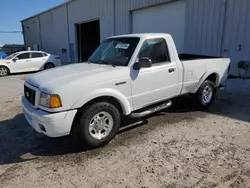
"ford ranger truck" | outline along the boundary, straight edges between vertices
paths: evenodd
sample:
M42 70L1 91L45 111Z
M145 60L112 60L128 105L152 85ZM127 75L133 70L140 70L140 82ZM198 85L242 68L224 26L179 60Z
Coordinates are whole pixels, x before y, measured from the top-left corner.
M89 59L88 62L70 65L41 72L27 78L24 84L24 95L22 98L22 105L25 117L32 127L38 132L51 137L59 137L69 135L73 135L79 143L92 148L103 146L111 141L115 136L120 127L122 115L137 118L143 117L153 113L167 108L172 105L171 99L186 94L193 94L192 96L196 97L197 104L202 108L207 108L213 103L217 90L227 78L230 59L210 57L187 54L178 54L172 37L168 34L154 34L134 34L110 37L104 40Z

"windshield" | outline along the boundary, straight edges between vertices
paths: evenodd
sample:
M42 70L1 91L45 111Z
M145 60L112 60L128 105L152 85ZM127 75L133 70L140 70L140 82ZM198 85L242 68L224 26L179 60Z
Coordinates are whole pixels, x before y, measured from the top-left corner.
M13 54L12 54L4 59L8 60L11 60L12 59L20 53L15 53Z
M103 64L110 64L114 66L127 66L133 54L135 49L137 46L139 42L140 38L136 37L127 37L125 38L117 38L107 39L103 41L90 58L89 61L90 63Z

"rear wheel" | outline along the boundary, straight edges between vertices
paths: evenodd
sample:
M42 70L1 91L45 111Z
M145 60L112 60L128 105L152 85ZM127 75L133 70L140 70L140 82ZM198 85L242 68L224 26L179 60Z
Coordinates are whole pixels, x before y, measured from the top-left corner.
M215 85L214 82L210 81L211 80L206 80L201 86L196 94L197 102L199 107L203 109L205 109L209 107L213 102L215 98L216 92L217 90Z
M55 67L56 66L52 63L46 63L44 67L45 70L50 69Z
M10 74L10 72L8 68L4 66L0 66L0 77L2 77L6 76Z
M120 114L117 108L113 105L109 103L105 102L98 102L88 107L83 113L80 119L80 120L79 124L75 125L74 135L77 139L78 145L85 146L88 148L95 148L103 146L109 143L115 136L120 126Z

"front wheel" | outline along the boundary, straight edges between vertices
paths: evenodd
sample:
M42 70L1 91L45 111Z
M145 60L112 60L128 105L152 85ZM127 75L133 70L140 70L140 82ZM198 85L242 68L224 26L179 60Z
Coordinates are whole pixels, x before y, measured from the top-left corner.
M0 77L2 77L6 76L10 74L10 72L8 68L4 66L0 66Z
M196 94L197 102L199 107L203 109L205 109L209 107L213 102L215 98L216 92L217 90L215 85L214 82L210 81L211 80L206 80L201 86Z
M117 108L113 105L109 103L105 102L98 102L88 107L83 113L80 119L80 123L76 125L74 137L75 135L77 138L78 145L85 146L89 148L95 148L103 146L109 143L115 136L120 126L120 114Z

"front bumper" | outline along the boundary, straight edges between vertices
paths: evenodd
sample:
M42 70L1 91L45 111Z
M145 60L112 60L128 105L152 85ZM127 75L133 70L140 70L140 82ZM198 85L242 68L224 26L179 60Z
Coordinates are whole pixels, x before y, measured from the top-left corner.
M22 105L24 113L25 116L30 125L38 132L43 134L49 137L58 137L65 136L70 134L70 132L74 118L77 112L77 110L73 110L64 112L56 113L49 113L42 110L36 109L33 108L29 103L23 95L22 100Z

